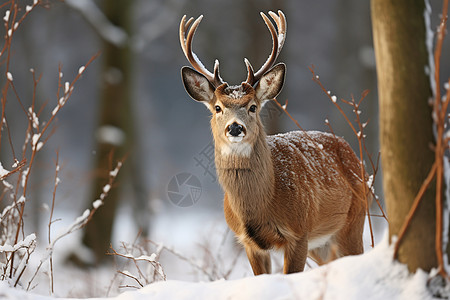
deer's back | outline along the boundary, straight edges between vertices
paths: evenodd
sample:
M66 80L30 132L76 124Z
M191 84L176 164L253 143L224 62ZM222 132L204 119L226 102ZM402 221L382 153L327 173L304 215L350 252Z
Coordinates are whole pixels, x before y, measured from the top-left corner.
M319 236L323 232L332 230L336 222L344 222L351 205L354 191L359 192L361 183L359 176L359 160L349 145L343 139L327 133L312 131L294 131L283 134L274 135L266 137L271 151L275 175L275 198L283 202L280 207L284 208L282 213L291 220L302 220L296 226L308 226L308 231L313 227ZM330 219L335 222L322 222Z

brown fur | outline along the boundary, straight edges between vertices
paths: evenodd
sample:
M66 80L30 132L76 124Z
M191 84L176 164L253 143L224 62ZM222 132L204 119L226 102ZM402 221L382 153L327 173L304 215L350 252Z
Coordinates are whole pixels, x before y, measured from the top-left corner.
M264 102L276 97L282 88L287 67L281 63L271 67L279 52L278 46L283 45L286 31L286 19L280 10L277 14L269 13L276 23L279 31L278 42L274 39L272 55L259 71L254 73L250 63L246 61L248 72L247 81L237 86L230 86L220 78L216 61L214 74L206 70L193 53L190 47L193 35L202 17L194 22L186 40L185 34L187 22L185 15L180 24L180 41L186 56L196 70L186 67L182 68L182 77L186 90L194 100L204 103L212 113L211 127L215 143L215 162L219 180L225 192L224 201L224 212L227 223L244 246L250 263L255 275L271 272L269 249L277 248L284 249L284 273L298 272L303 270L308 253L320 264L345 255L359 254L363 252L362 236L365 216L364 196L366 178L360 178L360 162L348 144L342 139L326 133L297 131L274 136L266 136L259 114ZM266 16L262 14L265 22L273 36L275 29Z
M269 99L276 96L281 88L284 76L284 67L275 67L260 79L266 82L261 87L258 83L255 88L245 85L229 87L226 83L212 91L208 88L194 90L190 85L187 90L193 98L205 103L212 112L211 127L215 143L215 162L219 180L225 192L224 207L226 221L244 247L255 275L271 272L269 249L282 248L285 254L284 273L298 272L303 270L308 252L319 264L346 255L363 253L362 236L365 215L364 194L365 178L361 181L359 160L348 144L342 139L326 133L297 131L273 136L266 136L259 114L263 101L255 95L263 95ZM202 75L190 69L184 69L185 86L193 83L201 87L208 87ZM242 125L244 134L242 141L235 143L228 139L227 128L232 121ZM249 110L251 106L258 107L254 113Z
M296 272L303 270L308 250L308 240L316 239L330 234L329 242L309 253L319 264L346 255L359 254L363 252L362 237L364 218L363 188L359 176L359 160L349 146L344 140L325 133L292 132L286 135L267 136L261 130L261 136L250 157L245 159L223 157L220 152L216 150L216 166L220 181L225 191L224 204L225 217L228 224L244 245L255 275L270 272L268 265L269 257L267 250L274 248L283 248L285 252L285 273Z

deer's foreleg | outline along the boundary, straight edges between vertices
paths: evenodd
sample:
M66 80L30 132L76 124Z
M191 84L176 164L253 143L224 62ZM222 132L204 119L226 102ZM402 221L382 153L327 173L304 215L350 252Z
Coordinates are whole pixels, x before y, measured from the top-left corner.
M308 250L308 243L306 235L301 238L290 242L285 246L284 261L284 268L283 270L284 274L294 273L303 271L306 261Z
M254 275L266 274L270 274L271 272L271 260L269 252L265 250L261 250L249 245L245 245L245 248L247 256L252 268Z

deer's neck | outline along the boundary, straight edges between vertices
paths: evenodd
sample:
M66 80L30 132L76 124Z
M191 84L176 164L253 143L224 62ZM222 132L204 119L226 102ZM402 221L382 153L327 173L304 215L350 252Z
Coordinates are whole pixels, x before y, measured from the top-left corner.
M232 205L238 212L246 215L250 214L254 214L268 207L272 198L274 189L274 172L271 152L266 140L266 135L261 127L260 132L255 142L251 147L251 151L249 155L225 154L216 145L215 158L217 172L219 180L227 195Z

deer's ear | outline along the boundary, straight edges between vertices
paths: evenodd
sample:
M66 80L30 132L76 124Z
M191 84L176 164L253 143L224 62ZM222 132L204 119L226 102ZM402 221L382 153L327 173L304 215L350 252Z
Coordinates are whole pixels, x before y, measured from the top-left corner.
M213 98L215 89L213 86L204 75L189 67L184 66L181 70L182 80L185 88L187 92L193 99L197 101L202 102L207 105Z
M257 98L262 101L270 100L274 98L281 92L284 82L286 67L284 63L279 63L272 68L262 76L260 80L257 84L255 88Z

